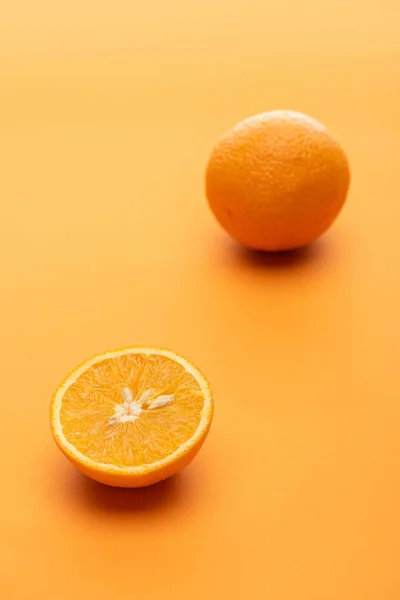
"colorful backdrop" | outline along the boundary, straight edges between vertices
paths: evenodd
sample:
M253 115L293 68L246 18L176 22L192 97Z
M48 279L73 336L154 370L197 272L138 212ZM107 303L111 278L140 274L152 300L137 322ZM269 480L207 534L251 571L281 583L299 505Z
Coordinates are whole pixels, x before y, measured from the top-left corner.
M7 600L144 598L262 600L396 600L400 598L400 494L399 271L400 5L393 0L280 0L222 0L133 2L14 0L0 6L0 247L1 294L0 531L1 588ZM212 431L200 455L185 473L157 487L135 492L103 488L79 476L55 448L48 427L48 403L59 382L77 363L102 350L132 344L163 345L189 356L206 374L214 387L216 410ZM299 109L323 121L342 143L351 161L353 179L347 206L332 231L306 252L279 258L250 256L235 246L215 224L204 199L203 173L211 147L221 133L248 115L275 108Z

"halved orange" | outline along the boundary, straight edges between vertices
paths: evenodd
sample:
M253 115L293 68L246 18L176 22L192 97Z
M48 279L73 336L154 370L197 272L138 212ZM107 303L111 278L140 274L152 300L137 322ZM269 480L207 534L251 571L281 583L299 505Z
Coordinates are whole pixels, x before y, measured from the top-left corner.
M56 442L64 454L81 472L102 483L123 487L141 487L155 483L173 475L188 465L200 449L209 430L213 413L213 400L210 388L204 376L192 363L171 351L155 348L132 347L108 352L95 356L74 370L58 388L51 402L50 417L52 432Z

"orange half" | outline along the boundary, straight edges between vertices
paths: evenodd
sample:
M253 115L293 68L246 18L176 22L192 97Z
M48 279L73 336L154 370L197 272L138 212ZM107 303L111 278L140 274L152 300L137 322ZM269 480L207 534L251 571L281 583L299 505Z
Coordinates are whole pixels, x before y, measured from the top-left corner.
M51 429L56 442L64 454L81 472L102 483L124 487L140 487L152 484L171 476L187 466L199 450L209 430L213 413L213 400L210 388L204 376L191 362L165 349L132 347L104 353L96 356L81 365L68 376L56 391L51 403L50 413Z

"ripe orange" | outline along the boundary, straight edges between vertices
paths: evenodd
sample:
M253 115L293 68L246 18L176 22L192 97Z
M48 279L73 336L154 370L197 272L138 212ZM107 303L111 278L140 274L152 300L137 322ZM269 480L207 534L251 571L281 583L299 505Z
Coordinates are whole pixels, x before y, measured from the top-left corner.
M237 241L248 248L269 251L289 250L309 244L329 228L345 202L350 180L348 160L340 145L332 137L324 126L308 116L290 111L273 111L251 117L239 123L218 142L210 157L206 173L206 193L210 207L223 228Z
M200 371L187 360L170 351L152 348L128 348L101 354L87 361L71 373L59 387L51 402L50 417L52 432L56 442L64 454L81 472L98 481L109 485L125 487L140 487L155 483L176 473L189 464L200 448L209 430L213 413L213 401L209 385Z

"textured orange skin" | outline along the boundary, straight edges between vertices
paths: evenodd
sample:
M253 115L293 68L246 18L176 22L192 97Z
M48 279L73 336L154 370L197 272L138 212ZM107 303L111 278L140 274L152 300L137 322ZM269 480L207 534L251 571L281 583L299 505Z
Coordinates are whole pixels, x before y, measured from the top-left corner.
M219 141L212 152L206 171L206 193L209 204L218 221L227 232L241 244L251 249L271 251L289 250L307 245L326 231L334 221L345 202L350 181L350 174L348 160L340 145L334 140L323 125L304 115L290 111L273 111L252 117L238 124Z

